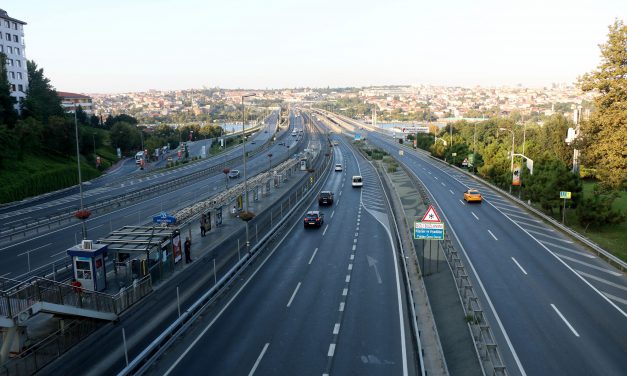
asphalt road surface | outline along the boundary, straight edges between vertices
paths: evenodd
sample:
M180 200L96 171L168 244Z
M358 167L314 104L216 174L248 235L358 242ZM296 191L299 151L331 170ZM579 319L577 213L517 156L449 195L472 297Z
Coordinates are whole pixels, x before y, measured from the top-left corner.
M304 228L302 219L298 219L284 239L258 271L252 275L230 301L206 314L202 322L159 361L152 373L167 375L208 374L259 375L319 375L323 374L398 375L416 374L415 350L411 344L405 304L401 298L402 284L392 242L386 199L377 177L371 166L342 143L341 147L334 148L335 163L343 163L344 171L331 173L322 190L332 190L336 196L332 206L319 207L317 201L312 202L308 210L321 210L325 219L321 228ZM365 183L362 189L351 187L351 175L363 174Z

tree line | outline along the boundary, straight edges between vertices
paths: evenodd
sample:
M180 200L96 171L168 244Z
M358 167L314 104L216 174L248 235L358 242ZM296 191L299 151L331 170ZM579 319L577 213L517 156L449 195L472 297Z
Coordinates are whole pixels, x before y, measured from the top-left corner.
M582 121L579 135L570 145L565 142L568 129L577 126L561 114L556 114L540 122L532 121L522 122L517 114L507 117L495 117L475 123L460 121L448 125L434 134L418 134L410 138L416 140L417 147L428 150L435 156L460 167L470 164L469 169L503 189L510 188L512 183L511 159L512 141L514 154L522 154L533 161L533 174L527 166L527 160L519 156L514 157L514 163L521 168L521 185L512 189L523 199L535 202L548 213L553 214L556 210L560 215L564 203L559 197L559 191L571 191L572 195L569 206L577 209L577 218L583 227L620 223L625 220L625 213L612 209L612 203L627 186L627 27L619 20L609 27L608 42L601 45L602 62L596 71L586 74L578 81L583 90L598 93L594 101L594 110L589 120ZM591 195L583 196L582 179L590 179L597 182ZM574 148L581 151L581 169L577 172L572 169Z

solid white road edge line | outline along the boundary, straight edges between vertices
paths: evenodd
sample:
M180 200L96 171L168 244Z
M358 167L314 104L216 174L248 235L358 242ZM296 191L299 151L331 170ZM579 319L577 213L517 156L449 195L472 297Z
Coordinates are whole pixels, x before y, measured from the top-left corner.
M442 216L449 226L449 232L453 234L464 255L467 262L472 271L483 294L496 320L498 327L503 335L513 357L520 372L523 376L527 375L509 337L491 300L483 284L481 279L461 242L449 220L444 212L440 211ZM434 197L429 190L423 183L423 185L431 197ZM414 173L413 175L422 183L422 180Z
M559 316L568 327L573 333L576 337L580 337L580 336L577 332L562 314L557 308L554 304L550 304L550 305L553 309Z
M254 373L264 355L269 345L269 343L266 343L263 348L259 356L253 366L253 367L249 373L248 376L252 376Z

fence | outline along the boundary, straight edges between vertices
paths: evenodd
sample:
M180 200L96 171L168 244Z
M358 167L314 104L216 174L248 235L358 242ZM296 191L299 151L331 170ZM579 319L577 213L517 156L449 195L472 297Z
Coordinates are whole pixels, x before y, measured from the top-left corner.
M466 318L469 329L471 331L475 348L480 360L484 373L491 369L490 375L499 375L506 376L508 373L501 356L493 333L485 316L477 295L467 272L465 266L447 233L446 232L444 241L438 241L436 252L442 252L445 256L451 272L455 279L458 293ZM418 190L423 201L427 204L431 204L431 195L416 175L403 164L399 162L399 164L414 183ZM423 274L425 268L423 259Z

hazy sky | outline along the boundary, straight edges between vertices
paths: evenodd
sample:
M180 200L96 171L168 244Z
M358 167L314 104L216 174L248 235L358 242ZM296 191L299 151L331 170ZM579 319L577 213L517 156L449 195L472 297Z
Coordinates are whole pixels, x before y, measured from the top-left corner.
M548 85L553 82L573 82L580 75L595 68L600 63L598 44L606 41L608 27L617 17L627 22L627 0L514 0L382 0L321 0L317 1L251 0L112 0L95 2L72 0L3 0L0 6L12 17L25 21L26 56L43 68L57 90L79 92L120 92L153 89L178 89L220 86L226 88L335 87L391 84L480 85L489 86L522 84L526 86Z

